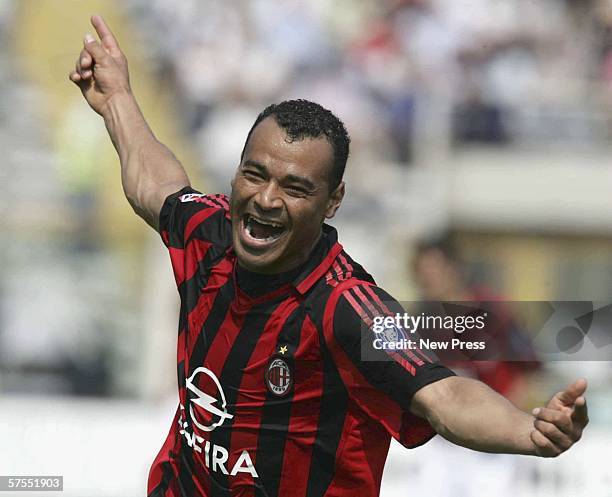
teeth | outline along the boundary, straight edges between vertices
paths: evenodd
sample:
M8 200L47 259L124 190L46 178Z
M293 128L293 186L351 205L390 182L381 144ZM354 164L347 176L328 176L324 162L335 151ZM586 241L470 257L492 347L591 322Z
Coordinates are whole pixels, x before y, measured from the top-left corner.
M274 222L266 221L256 218L250 215L248 215L247 221L247 225L249 225L252 219L253 220L254 220L261 224L273 227L279 229L281 229L283 226Z
M277 229L283 229L283 226L277 223L265 221L263 221L248 214L245 220L245 227L250 235L255 238L253 231L253 220L261 224L273 227ZM271 242L277 239L282 234L277 232L277 234L264 238L258 238L264 241Z

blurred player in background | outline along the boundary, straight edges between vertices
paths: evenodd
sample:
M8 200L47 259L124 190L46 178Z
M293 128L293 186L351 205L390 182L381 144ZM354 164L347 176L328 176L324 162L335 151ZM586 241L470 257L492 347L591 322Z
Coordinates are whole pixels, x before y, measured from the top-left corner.
M429 449L433 458L425 459L422 465L419 485L432 497L455 496L470 497L490 493L500 497L512 495L512 482L514 477L515 459L504 454L486 454L471 452L466 453L447 443L436 441ZM465 301L482 303L503 301L503 299L482 282L471 283L451 235L446 234L435 238L424 240L416 245L410 266L422 300L429 302L458 302ZM540 366L534 352L510 315L500 316L505 307L497 306L498 325L493 333L505 343L516 343L525 344L519 355L526 359L522 361L506 361L466 360L444 363L459 374L480 380L521 408L527 408L532 395L530 379ZM435 484L430 484L434 477L438 477ZM464 478L466 473L472 475L469 479Z
M160 233L169 251L181 300L178 343L179 406L166 441L149 472L149 496L298 495L377 496L391 435L409 448L425 443L437 432L453 442L479 451L530 454L554 458L578 441L588 421L585 396L586 380L578 380L530 415L518 409L481 382L457 376L421 352L392 355L374 349L375 361L362 361L362 332L371 336L372 319L402 311L395 300L374 284L372 277L341 248L335 230L323 222L336 214L345 193L342 177L348 154L349 139L344 126L330 111L305 100L283 102L264 109L248 135L232 185L232 196L202 194L193 189L183 168L171 152L153 136L131 91L126 59L111 31L98 15L91 20L101 41L88 34L71 77L92 109L102 116L120 159L123 189L135 212Z
M495 294L484 282L470 283L466 274L466 270L460 259L456 246L448 234L437 238L423 241L417 245L411 266L422 300L434 302L456 302L460 301L483 302L498 302L504 300L502 296ZM460 370L460 374L480 380L522 408L526 408L530 391L529 380L531 374L538 369L539 365L534 351L511 316L507 315L497 321L504 327L494 330L496 336L507 344L522 344L526 350L521 350L519 354L523 361L465 361L458 364L449 364L455 371ZM500 306L497 311L506 310Z

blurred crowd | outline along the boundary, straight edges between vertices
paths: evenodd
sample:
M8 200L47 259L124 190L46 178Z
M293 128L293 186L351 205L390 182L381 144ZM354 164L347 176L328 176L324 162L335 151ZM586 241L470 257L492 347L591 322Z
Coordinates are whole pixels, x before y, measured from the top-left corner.
M245 138L256 116L267 104L286 98L309 98L333 110L345 121L352 138L349 193L339 215L343 242L392 294L408 280L419 294L415 276L406 271L406 251L393 252L394 243L414 227L397 209L410 205L429 226L435 224L431 206L436 184L422 184L401 174L421 168L436 153L446 150L448 156L467 145L493 148L548 147L552 145L609 143L612 138L612 0L464 0L455 3L444 0L248 0L131 0L122 5L124 21L147 63L152 87L174 94L172 119L177 119L195 147L206 189L226 192ZM0 260L7 269L0 277L0 389L112 395L137 393L141 361L158 364L158 356L143 358L138 344L148 319L142 302L150 299L149 308L162 309L141 274L154 272L166 260L147 265L142 246L128 248L132 258L109 248L100 232L101 218L116 215L101 203L100 168L109 169L98 150L108 141L99 120L79 100L66 107L62 118L52 126L45 125L40 89L20 72L20 62L14 50L18 1L0 0L0 137L7 155L0 168L2 187L0 202L8 241L0 247ZM172 363L173 328L160 330L170 337L165 353ZM167 321L173 322L172 302L168 299ZM132 79L146 78L143 72L135 72ZM377 256L384 248L389 257ZM105 226L120 222L114 217Z
M147 47L153 51L158 77L171 79L181 100L180 110L186 127L196 138L207 166L223 179L236 161L235 153L257 112L269 103L287 97L309 97L333 108L346 122L354 140L354 152L367 151L368 157L405 164L418 161L420 146L475 143L492 144L572 140L598 140L611 138L609 88L612 81L612 2L608 0L510 0L503 1L385 0L381 2L341 0L286 1L186 0L182 2L131 0L129 9L140 28Z

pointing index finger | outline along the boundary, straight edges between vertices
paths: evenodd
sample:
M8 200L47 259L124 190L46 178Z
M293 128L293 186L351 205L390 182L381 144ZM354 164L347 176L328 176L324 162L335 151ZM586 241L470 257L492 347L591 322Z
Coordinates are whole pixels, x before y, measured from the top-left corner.
M111 56L117 56L121 54L121 51L118 43L114 35L102 17L98 15L93 15L91 18L91 23L95 29L101 41L103 47L109 52Z

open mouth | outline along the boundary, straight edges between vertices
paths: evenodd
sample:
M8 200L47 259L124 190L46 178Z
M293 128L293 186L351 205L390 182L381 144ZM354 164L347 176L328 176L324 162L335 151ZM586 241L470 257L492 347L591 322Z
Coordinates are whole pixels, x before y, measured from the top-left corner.
M255 217L249 214L246 214L243 219L244 230L251 239L261 243L271 243L279 239L286 230L285 226L279 223Z

